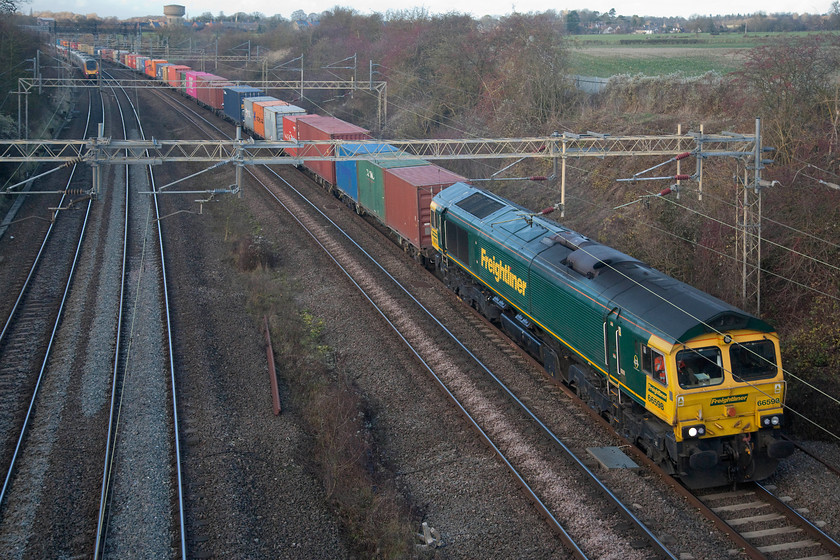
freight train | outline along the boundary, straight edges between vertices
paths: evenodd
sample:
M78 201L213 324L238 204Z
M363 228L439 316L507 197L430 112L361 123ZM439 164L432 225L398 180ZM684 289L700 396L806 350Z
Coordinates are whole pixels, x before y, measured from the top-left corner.
M666 275L633 258L468 183L466 178L373 140L367 130L333 117L314 115L248 86L236 86L224 78L132 53L102 50L100 55L169 85L262 138L308 143L287 149L289 155L302 159L304 169L346 203L388 229L405 250L432 269L460 297L494 323L543 364L548 374L575 390L579 396L661 466L691 488L711 487L767 478L794 447L781 437L786 389L777 333L764 321ZM306 156L333 155L333 145L312 142L345 139L336 149L339 156L365 156L359 160L307 161Z

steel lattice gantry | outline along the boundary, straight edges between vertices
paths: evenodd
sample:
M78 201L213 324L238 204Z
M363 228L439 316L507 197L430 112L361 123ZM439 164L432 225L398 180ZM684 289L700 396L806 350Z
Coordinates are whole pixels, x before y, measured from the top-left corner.
M125 164L159 164L182 162L202 162L213 165L208 170L230 162L237 168L235 190L240 191L243 166L266 164L300 164L304 161L386 159L458 160L463 159L546 159L554 161L555 177L559 175L561 195L559 209L565 209L566 187L566 163L569 158L672 157L689 152L696 157L696 170L693 176L699 183L702 193L703 163L707 158L728 157L742 160L747 168L754 170L755 180L744 177L744 201L739 206L738 251L743 264L744 306L760 310L760 291L759 266L761 234L760 189L764 185L760 178L761 160L760 129L757 125L756 135L730 133L714 134L697 133L644 136L614 136L599 134L556 134L545 137L411 140L386 140L399 152L371 153L362 147L357 154L350 152L345 156L323 156L326 146L381 145L382 140L359 141L275 142L246 139L222 140L116 140L102 136L85 140L0 140L0 162L87 163L97 172L102 165ZM91 193L95 196L99 194L101 173L95 172ZM301 157L285 156L286 148L296 148Z
M376 96L379 127L381 129L387 119L387 81L341 80L269 80L249 81L232 81L232 85L245 85L258 88L268 92L275 90L289 90L299 92L302 98L306 90L341 90L366 91ZM18 83L18 89L16 93L20 96L27 96L34 88L100 88L103 84L98 80L87 80L79 78L19 78ZM125 88L158 89L172 91L172 88L157 81L142 78L136 79L120 80L120 85ZM20 114L17 121L21 121Z
M280 89L299 90L303 87L305 89L326 89L330 90L359 89L378 91L383 90L387 83L383 81L343 80L304 80L302 86L300 80L248 80L238 81L234 80L230 82L235 85L246 85L264 89ZM43 77L39 79L23 78L18 79L20 91L26 93L37 87L47 88L59 87L66 88L99 88L97 81L78 78L51 78ZM125 88L161 89L172 91L172 87L153 80L142 79L122 79L118 82Z
M656 136L614 136L598 134L575 134L565 133L545 137L411 140L387 140L399 152L369 153L365 144L381 145L381 140L360 141L276 142L249 139L219 140L116 140L102 136L85 140L0 140L0 162L84 162L96 167L113 164L160 164L177 162L232 163L238 166L267 164L300 164L305 161L368 159L407 159L444 160L475 159L553 159L556 177L560 165L561 209L565 207L565 179L566 161L570 158L593 157L597 158L658 156L671 157L690 151L697 159L697 170L694 174L702 189L702 162L710 157L731 157L749 160L755 156L755 136L736 134L711 135L694 133ZM324 156L326 146L361 145L358 155L349 150L346 156ZM296 148L301 156L295 158L284 155L287 148ZM94 194L99 192L98 185L93 185Z
M74 161L97 162L101 164L161 164L171 162L218 162L238 158L244 165L300 163L300 159L291 158L283 154L283 149L296 148L306 151L306 146L317 145L323 147L353 144L363 146L358 155L334 156L306 155L305 160L345 160L402 158L436 160L527 158L548 159L630 157L656 156L669 157L689 151L701 160L713 157L753 158L755 137L751 135L724 134L712 135L691 133L682 135L636 136L581 135L566 134L540 137L412 140L386 140L400 152L372 153L364 152L366 144L381 145L383 140L358 141L276 142L250 139L196 140L118 140L102 137L79 140L0 140L0 162L61 162ZM148 155L135 155L142 151Z

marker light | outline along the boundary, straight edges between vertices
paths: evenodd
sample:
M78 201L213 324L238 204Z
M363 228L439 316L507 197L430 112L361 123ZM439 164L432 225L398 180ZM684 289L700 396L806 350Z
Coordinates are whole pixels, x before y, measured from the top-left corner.
M774 414L761 417L760 422L761 427L766 428L777 427L782 425L783 419L783 415L779 414Z

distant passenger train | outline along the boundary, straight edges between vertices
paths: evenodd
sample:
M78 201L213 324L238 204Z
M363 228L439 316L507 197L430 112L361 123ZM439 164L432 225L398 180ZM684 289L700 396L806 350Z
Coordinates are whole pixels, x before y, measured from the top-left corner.
M61 45L56 45L56 48L61 57L68 61L80 70L84 78L89 79L97 79L99 72L99 63L94 57L86 53Z

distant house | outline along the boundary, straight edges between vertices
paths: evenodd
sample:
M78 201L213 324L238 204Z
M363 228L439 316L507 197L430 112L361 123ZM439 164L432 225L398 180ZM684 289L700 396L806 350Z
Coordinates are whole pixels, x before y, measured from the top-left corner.
M304 20L296 20L293 24L293 29L298 30L317 27L319 25L319 21L314 21L312 22Z
M259 26L259 22L248 22L214 21L216 22L211 21L204 24L204 28L211 28L234 29L249 31L256 31Z

